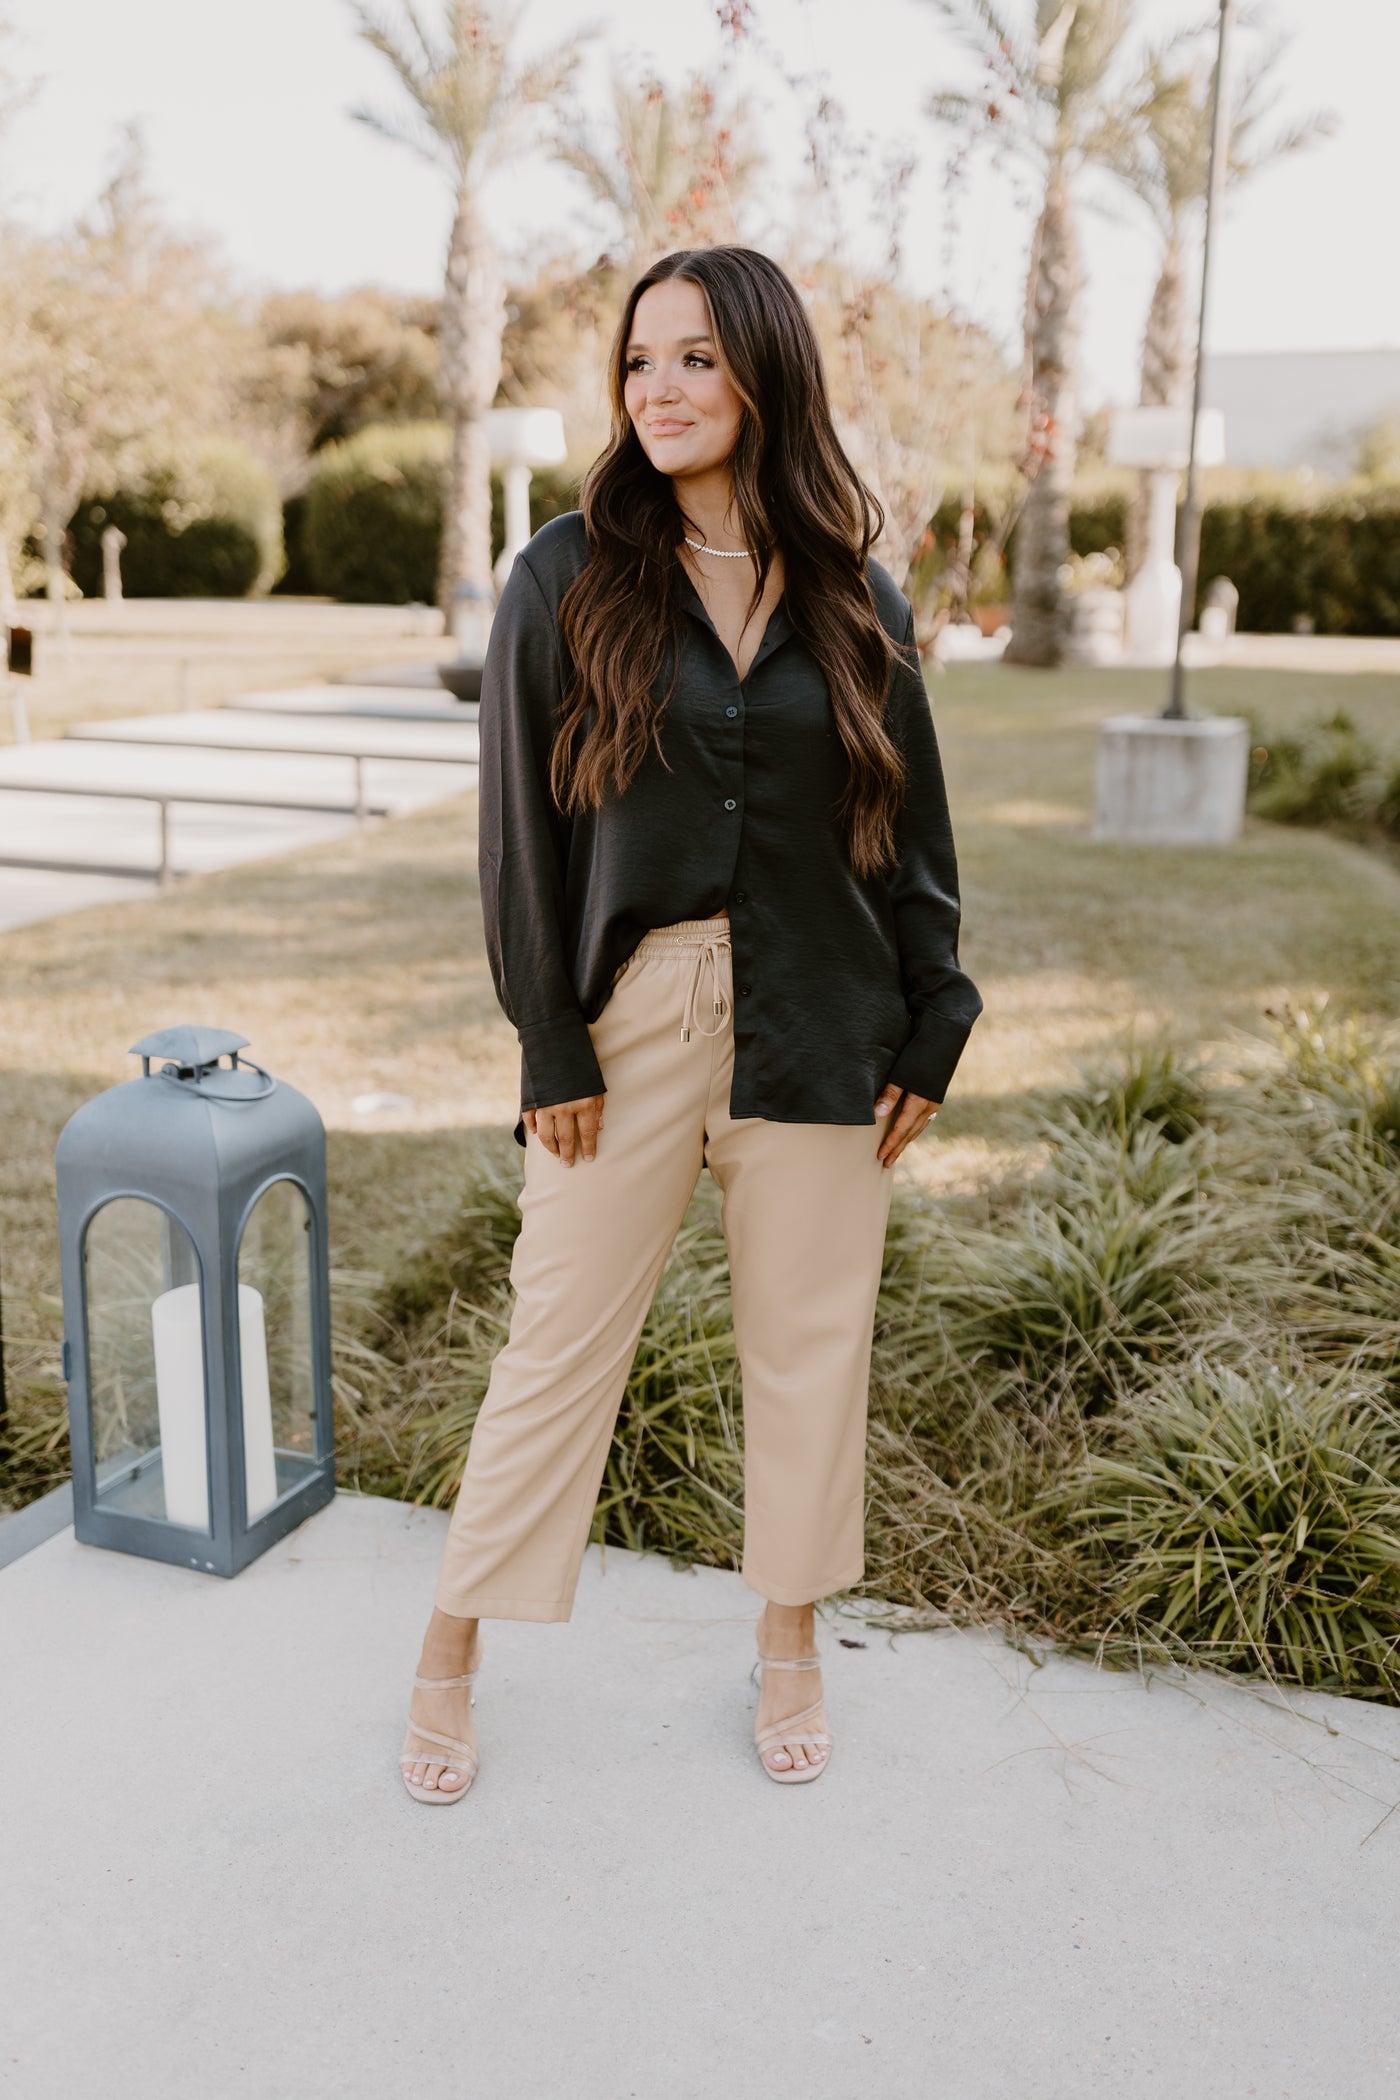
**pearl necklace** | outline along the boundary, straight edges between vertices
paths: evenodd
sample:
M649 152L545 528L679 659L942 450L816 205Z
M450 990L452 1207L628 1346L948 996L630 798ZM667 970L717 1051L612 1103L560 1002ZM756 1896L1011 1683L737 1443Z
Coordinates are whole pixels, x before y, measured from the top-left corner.
M685 544L696 551L700 551L723 558L740 558L755 559L750 550L723 550L710 547L704 543L693 540L687 535L683 535Z

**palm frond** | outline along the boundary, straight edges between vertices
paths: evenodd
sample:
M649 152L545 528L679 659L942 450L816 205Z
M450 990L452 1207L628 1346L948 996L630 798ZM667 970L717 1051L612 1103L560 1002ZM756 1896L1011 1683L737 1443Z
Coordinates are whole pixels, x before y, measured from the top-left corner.
M960 44L983 62L999 60L1009 66L1019 92L1028 95L1036 90L1037 52L1035 43L1003 14L995 0L931 0L935 10Z
M409 112L383 111L366 104L354 106L349 113L353 121L362 125L390 143L402 146L432 164L440 165L444 157L443 142L424 119Z

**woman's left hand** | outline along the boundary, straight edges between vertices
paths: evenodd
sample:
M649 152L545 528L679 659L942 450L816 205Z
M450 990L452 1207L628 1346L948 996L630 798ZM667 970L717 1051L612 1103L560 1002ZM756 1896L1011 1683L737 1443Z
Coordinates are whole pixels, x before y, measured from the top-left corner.
M891 1084L883 1089L875 1105L875 1117L888 1120L877 1149L877 1156L884 1167L889 1168L909 1143L926 1129L942 1105Z

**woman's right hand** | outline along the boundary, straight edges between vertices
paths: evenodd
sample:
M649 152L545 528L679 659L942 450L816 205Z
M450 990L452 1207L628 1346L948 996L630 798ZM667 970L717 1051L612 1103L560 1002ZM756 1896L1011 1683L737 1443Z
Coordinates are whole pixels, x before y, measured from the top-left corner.
M605 1095L598 1094L568 1102L522 1111L524 1124L552 1154L570 1168L579 1154L587 1161L596 1157L597 1134L601 1127Z

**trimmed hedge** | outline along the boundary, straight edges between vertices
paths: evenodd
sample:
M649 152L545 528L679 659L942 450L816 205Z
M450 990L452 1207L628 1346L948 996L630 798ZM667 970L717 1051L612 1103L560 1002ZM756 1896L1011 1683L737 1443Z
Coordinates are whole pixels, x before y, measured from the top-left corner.
M441 538L443 487L451 440L445 423L368 426L352 438L323 448L299 510L297 535L290 541L293 572L306 579L303 587L353 602L395 603L434 602ZM577 503L577 479L566 469L535 469L530 487L533 528ZM492 478L492 558L504 546L504 505L501 484Z
M101 533L111 523L127 536L121 559L123 594L132 597L240 597L269 590L285 569L280 500L273 475L255 454L234 440L211 437L184 455L154 464L139 484L86 496L70 522L71 574L85 596L102 595Z
M300 551L314 589L346 602L395 604L434 602L441 533L443 476L451 445L445 424L422 422L372 426L322 449L306 491Z
M1212 506L1203 517L1200 570L1203 587L1215 576L1228 575L1240 592L1238 626L1249 631L1288 632L1299 619L1310 620L1318 634L1400 635L1400 500L1371 497L1366 503L1336 498L1309 509L1259 502Z
M1337 496L1307 508L1268 501L1218 503L1205 509L1202 524L1198 601L1214 578L1227 575L1239 591L1238 627L1250 632L1288 632L1307 622L1319 634L1400 635L1400 498L1371 496L1365 503ZM1127 505L1122 497L1110 497L1071 509L1071 550L1080 557L1124 545ZM931 524L937 545L931 556L933 573L940 573L956 550L961 503L954 499L944 501ZM974 538L980 548L989 536L991 519L979 504L975 515ZM991 587L984 578L977 598L987 600Z

